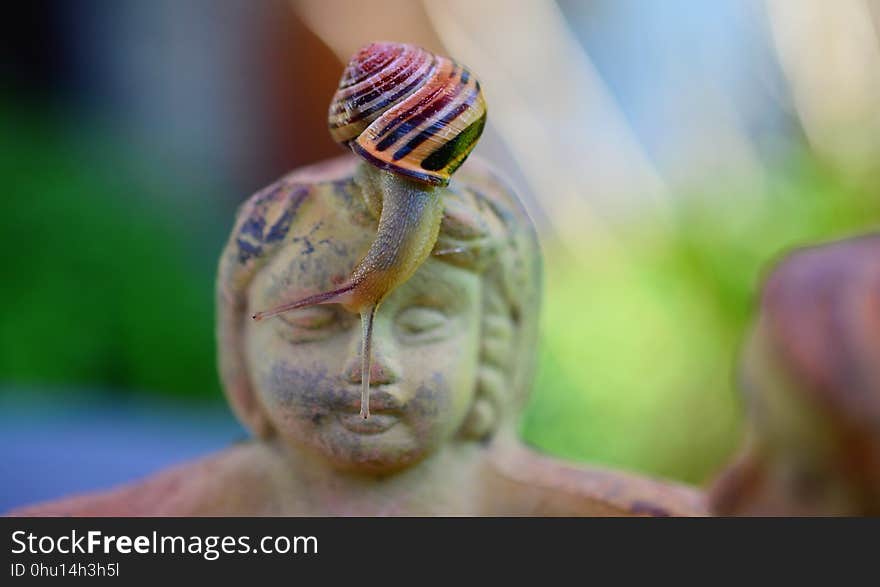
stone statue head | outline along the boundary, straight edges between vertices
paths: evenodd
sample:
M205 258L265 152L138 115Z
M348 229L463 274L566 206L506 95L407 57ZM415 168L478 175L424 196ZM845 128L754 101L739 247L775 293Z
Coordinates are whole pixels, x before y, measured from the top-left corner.
M442 194L445 212L435 253L413 276L386 299L374 325L371 419L360 419L360 324L357 315L331 304L293 311L260 323L249 320L253 312L311 292L327 290L348 276L375 236L377 218L363 198L361 162L350 156L293 172L247 200L239 209L235 225L220 261L217 288L219 364L227 398L239 419L259 438L278 442L283 448L324 460L337 469L377 473L392 472L414 464L448 443L482 441L515 422L530 388L534 362L540 283L540 258L532 225L512 192L478 161L469 161Z
M724 514L786 514L803 515L880 513L880 236L872 235L796 251L783 260L768 277L762 296L760 315L743 352L741 379L748 406L748 434L744 451L714 486L711 496L714 511Z

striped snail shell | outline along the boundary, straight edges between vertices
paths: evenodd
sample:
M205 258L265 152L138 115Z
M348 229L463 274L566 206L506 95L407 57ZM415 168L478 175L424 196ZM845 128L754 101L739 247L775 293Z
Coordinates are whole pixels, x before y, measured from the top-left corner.
M352 59L345 70L329 110L329 126L332 137L375 166L431 185L445 186L456 169L464 162L481 135L486 120L486 104L478 81L468 69L448 58L434 55L414 45L384 42L377 42L363 47Z

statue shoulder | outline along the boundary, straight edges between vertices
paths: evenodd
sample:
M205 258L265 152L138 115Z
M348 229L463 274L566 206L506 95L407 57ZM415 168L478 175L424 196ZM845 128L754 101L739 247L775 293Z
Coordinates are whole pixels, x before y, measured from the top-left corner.
M698 489L689 486L635 474L577 463L567 462L536 451L526 446L516 439L507 438L494 442L490 450L489 462L493 489L492 494L507 496L504 502L492 504L503 514L526 515L597 516L706 516L705 496Z

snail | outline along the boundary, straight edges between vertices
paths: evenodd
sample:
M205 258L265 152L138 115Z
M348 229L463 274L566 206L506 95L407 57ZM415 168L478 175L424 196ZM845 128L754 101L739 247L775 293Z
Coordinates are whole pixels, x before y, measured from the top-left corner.
M299 299L253 315L255 321L293 310L319 304L337 304L360 315L362 327L361 350L361 418L369 418L371 351L373 321L381 303L393 290L408 280L430 255L436 243L443 214L442 190L475 146L485 125L486 105L479 82L468 69L446 57L438 56L413 45L383 42L366 45L357 52L345 69L329 109L329 130L335 141L349 148L369 165L362 165L364 197L370 212L379 217L377 236L348 279L338 288Z

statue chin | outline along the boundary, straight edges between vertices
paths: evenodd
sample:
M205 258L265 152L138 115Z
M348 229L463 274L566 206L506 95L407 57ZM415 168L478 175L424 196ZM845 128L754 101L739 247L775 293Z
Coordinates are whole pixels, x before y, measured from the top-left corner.
M350 473L361 473L369 475L382 475L395 473L414 466L432 455L439 446L425 446L415 443L410 434L404 431L368 432L352 432L344 429L320 434L307 447L299 442L284 442L284 448L287 453L299 456L305 451L310 451L313 457L334 470ZM388 416L376 415L377 427L386 425ZM347 418L357 418L363 421L359 414L339 416L340 420ZM347 425L340 423L341 429ZM392 423L391 428L398 426ZM371 414L370 421L375 417Z

